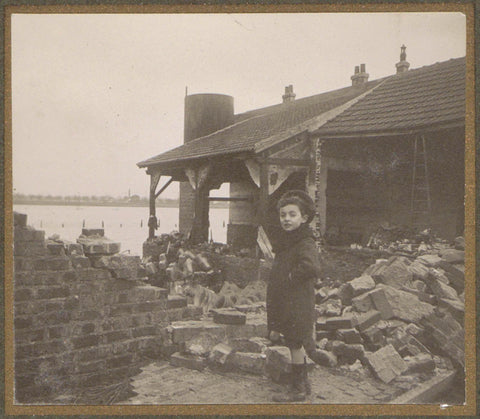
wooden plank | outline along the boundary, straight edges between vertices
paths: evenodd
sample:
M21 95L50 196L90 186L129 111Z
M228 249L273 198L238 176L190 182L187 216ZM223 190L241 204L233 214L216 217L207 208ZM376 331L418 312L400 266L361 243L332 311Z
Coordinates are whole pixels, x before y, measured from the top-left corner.
M272 260L275 256L272 250L272 247L267 235L266 234L262 226L259 226L258 229L257 242L264 256L267 260Z

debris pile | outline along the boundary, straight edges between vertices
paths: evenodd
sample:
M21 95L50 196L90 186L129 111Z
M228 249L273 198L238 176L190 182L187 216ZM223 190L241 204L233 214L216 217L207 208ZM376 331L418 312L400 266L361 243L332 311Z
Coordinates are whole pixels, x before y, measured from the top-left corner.
M362 275L342 284L332 280L319 281L316 285L316 309L317 315L316 330L317 346L310 356L319 364L331 367L336 366L348 369L366 368L384 382L404 382L407 387L416 381L422 381L440 371L456 369L463 372L465 364L464 345L464 303L465 299L464 268L464 238L457 238L453 249L440 240L431 240L423 251L414 246L409 257L403 255L404 249L387 259L379 259L364 271ZM412 257L414 251L417 257Z

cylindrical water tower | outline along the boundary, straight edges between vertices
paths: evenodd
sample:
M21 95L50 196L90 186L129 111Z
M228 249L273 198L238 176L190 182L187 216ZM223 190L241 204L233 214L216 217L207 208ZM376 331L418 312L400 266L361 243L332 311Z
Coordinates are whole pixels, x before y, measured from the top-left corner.
M185 96L184 119L184 143L212 133L233 124L234 120L234 110L233 97L221 94L195 94ZM180 185L179 228L180 232L187 234L192 230L194 214L194 191L188 182L182 182Z

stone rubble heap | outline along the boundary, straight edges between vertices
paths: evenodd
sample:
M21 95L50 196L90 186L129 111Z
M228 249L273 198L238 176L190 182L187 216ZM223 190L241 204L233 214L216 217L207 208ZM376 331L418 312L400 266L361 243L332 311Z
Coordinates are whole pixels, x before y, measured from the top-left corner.
M426 252L412 258L395 255L387 259L381 259L367 269L361 276L339 286L319 281L316 287L316 309L318 317L316 324L317 348L314 357L316 362L329 367L340 366L352 369L360 364L368 368L381 380L387 383L396 380L403 380L405 375L412 375L412 381L437 370L452 369L463 371L465 365L464 342L464 303L465 299L464 266L465 255L462 238L457 238L455 249L436 243Z

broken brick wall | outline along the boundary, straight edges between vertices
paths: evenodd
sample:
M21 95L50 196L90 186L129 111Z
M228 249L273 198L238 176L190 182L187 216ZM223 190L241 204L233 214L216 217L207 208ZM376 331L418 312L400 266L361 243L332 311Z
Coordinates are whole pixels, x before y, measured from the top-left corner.
M411 198L412 188L414 136L405 136L404 138L356 139L326 142L323 147L325 156L331 159L327 176L327 231L335 232L339 230L351 234L352 241L365 241L380 222L386 221L399 225L409 225L411 221ZM440 237L450 239L463 234L464 192L464 133L460 131L444 131L426 136L428 176L429 180L432 213L427 224ZM363 166L363 170L347 168L346 162L360 162Z
M137 369L142 357L160 355L165 338L165 328L170 322L194 317L201 314L187 305L186 301L169 300L167 290L147 285L133 275L128 278L122 274L122 269L116 271L107 268L105 257L98 266L101 256L87 257L83 252L85 247L76 243L57 243L45 240L44 233L27 226L25 215L15 213L14 240L14 281L15 397L18 402L47 401L71 389L127 378ZM110 256L119 259L121 255Z

